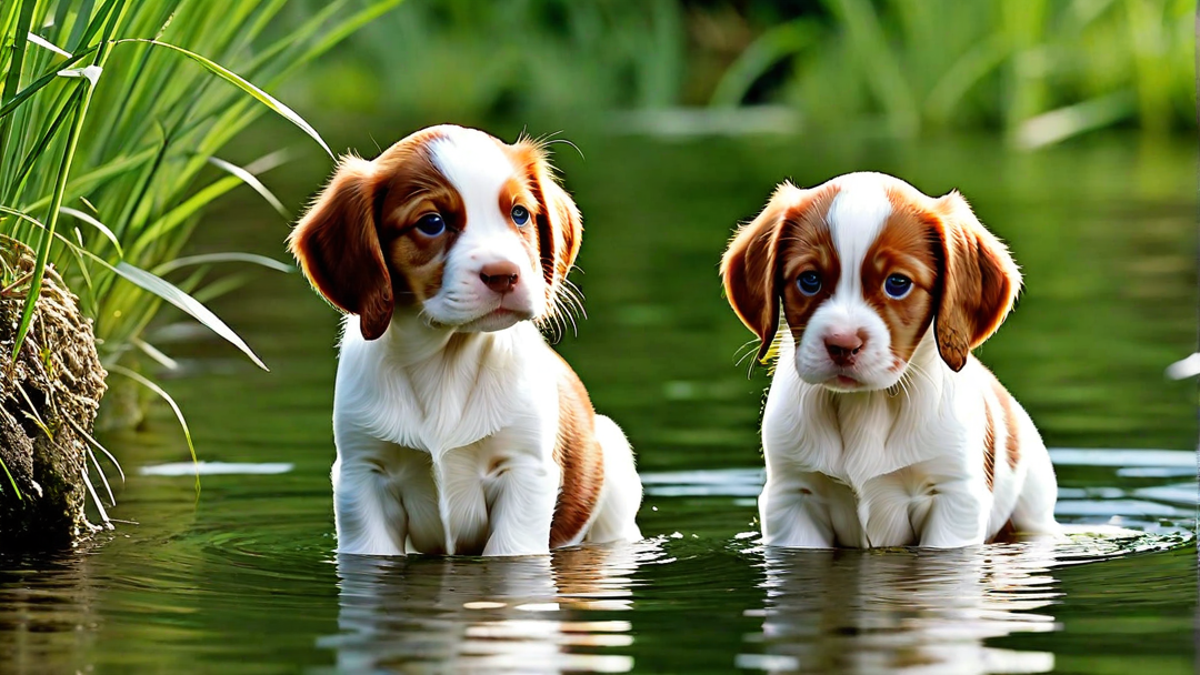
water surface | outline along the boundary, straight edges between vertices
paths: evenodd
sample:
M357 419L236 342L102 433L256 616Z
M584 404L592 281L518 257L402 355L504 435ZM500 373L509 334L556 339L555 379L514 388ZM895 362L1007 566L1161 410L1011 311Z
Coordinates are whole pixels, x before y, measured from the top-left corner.
M104 438L123 460L129 479L117 492L118 530L73 554L0 559L0 670L22 672L661 672L1061 673L1193 672L1196 593L1194 388L1162 379L1162 368L1195 348L1195 164L1190 149L1110 139L1018 156L985 141L842 145L772 138L654 143L629 138L577 139L588 159L564 153L559 162L584 212L587 232L578 276L590 317L557 345L585 381L598 408L623 425L639 453L648 493L639 521L648 539L630 546L587 547L531 559L361 558L335 556L328 471L333 458L330 429L336 317L297 276L254 274L252 284L214 305L273 368L264 374L203 332L171 328L151 340L182 363L163 383L186 411L205 466L198 498L192 475L172 465L191 460L168 410L158 408L145 429ZM749 337L721 299L715 266L733 223L753 216L776 181L787 175L808 185L853 168L893 171L933 194L959 187L989 226L1010 243L1028 281L1018 311L978 353L1029 410L1053 450L1061 487L1059 518L1077 526L1118 525L1145 533L1129 540L1078 536L1066 545L1014 544L959 551L786 552L757 546L754 501L763 477L756 431L766 377L735 363ZM280 256L286 226L248 195L211 214L198 230L198 250L247 250ZM313 160L267 181L297 210L329 166ZM363 131L330 142L373 148Z

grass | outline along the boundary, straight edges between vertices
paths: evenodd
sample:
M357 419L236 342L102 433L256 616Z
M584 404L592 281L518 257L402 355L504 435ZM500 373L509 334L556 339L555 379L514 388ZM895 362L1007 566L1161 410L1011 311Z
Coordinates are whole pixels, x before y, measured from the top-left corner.
M1194 0L1035 0L975 2L956 0L820 0L800 4L759 0L725 3L700 0L613 1L523 0L504 4L478 0L426 0L371 25L338 59L319 64L305 81L336 105L359 112L398 114L420 119L491 120L502 118L524 123L539 117L579 119L580 114L684 107L726 109L768 104L795 110L810 133L864 131L902 138L965 130L1000 131L1019 147L1040 147L1095 129L1129 125L1154 133L1195 126Z
M0 6L0 233L23 243L36 252L36 264L27 278L4 280L6 285L26 285L27 299L12 350L15 355L29 329L46 268L52 264L79 298L83 312L92 319L102 362L111 372L134 376L135 354L170 365L172 361L141 336L164 302L183 310L266 368L246 343L202 303L232 287L219 276L214 282L208 272L213 265L235 262L286 270L290 267L270 258L237 252L179 257L206 205L244 184L265 197L285 221L291 218L258 177L287 160L279 151L240 167L218 155L261 114L279 114L329 153L320 135L299 115L268 93L401 0L333 0L307 16L288 0L162 0L16 0Z

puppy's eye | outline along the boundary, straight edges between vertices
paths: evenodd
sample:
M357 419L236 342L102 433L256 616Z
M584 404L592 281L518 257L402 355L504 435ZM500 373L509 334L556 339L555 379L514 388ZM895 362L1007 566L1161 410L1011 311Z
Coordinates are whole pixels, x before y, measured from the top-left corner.
M821 288L821 278L815 271L807 271L800 274L797 280L797 284L802 294L809 296L815 295Z
M441 215L437 213L430 213L421 217L414 226L422 234L428 237L436 237L444 233L446 228L445 222Z
M912 290L912 280L905 276L898 274L892 274L885 280L884 287L885 293L890 297L894 299L902 299Z
M529 221L530 213L526 208L520 205L514 205L511 210L510 214L513 221L517 226L522 227Z

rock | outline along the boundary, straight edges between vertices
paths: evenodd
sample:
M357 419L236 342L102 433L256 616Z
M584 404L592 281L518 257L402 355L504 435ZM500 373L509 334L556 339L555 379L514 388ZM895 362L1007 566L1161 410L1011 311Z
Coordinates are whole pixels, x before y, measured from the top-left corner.
M0 256L4 264L4 285L0 290L0 462L0 552L69 547L97 529L86 518L84 508L90 488L89 479L100 480L88 471L89 440L107 375L97 354L91 320L80 315L77 298L68 291L59 275L48 265L32 323L16 360L11 354L28 288L28 275L33 266L33 253L26 246L6 237L0 237Z

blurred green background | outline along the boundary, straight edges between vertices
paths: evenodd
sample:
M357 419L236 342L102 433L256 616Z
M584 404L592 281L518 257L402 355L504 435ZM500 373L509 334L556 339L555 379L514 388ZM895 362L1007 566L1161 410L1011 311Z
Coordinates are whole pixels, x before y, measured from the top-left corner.
M910 138L962 130L989 130L1024 146L1038 146L1098 128L1134 128L1157 134L1194 127L1194 0L1021 0L1017 2L963 2L952 0L565 0L411 0L369 26L295 82L291 100L329 116L366 114L416 120L450 118L473 123L561 124L564 119L629 130L670 127L670 110L754 108L756 116L694 122L702 127L740 131L760 129L808 133L860 133L872 136ZM637 114L613 117L614 110ZM700 118L683 116L681 125Z
M578 149L554 145L565 183L582 208L587 235L574 279L584 291L589 318L556 344L587 382L597 406L627 428L646 468L757 465L757 419L766 376L741 358L751 337L722 299L715 265L734 226L754 216L776 183L787 177L807 186L851 170L879 170L899 175L931 195L961 189L986 224L1010 244L1027 282L1018 310L979 354L1028 408L1052 446L1195 448L1194 387L1164 379L1163 368L1194 350L1196 338L1196 158L1193 27L1195 3L1172 0L1001 2L831 0L783 2L529 0L508 2L410 0L371 23L277 92L319 128L335 151L353 150L368 157L419 127L444 121L479 126L508 141L522 132L571 140ZM292 142L299 150L291 163L262 177L297 214L327 177L332 164L286 124L268 118L234 148L247 160ZM265 205L226 205L200 231L198 246L229 249L230 217L241 223L237 247L275 255L286 229ZM311 296L314 326L305 327L333 339L335 316ZM332 386L332 348L315 365ZM304 5L289 6L299 21Z
M589 315L554 344L582 377L597 408L626 429L650 489L638 518L650 548L632 563L556 557L560 584L578 573L604 581L604 593L573 596L568 585L534 601L502 589L522 575L502 566L423 559L374 573L336 564L329 476L338 315L298 275L242 264L244 252L287 262L284 237L334 169L334 160L297 128L191 62L138 45L115 50L97 92L75 177L106 169L113 183L68 191L66 204L136 233L149 253L136 262L195 294L260 354L270 373L187 316L112 278L112 303L85 301L110 357L154 377L187 415L199 459L246 471L279 464L282 474L205 475L197 496L188 446L170 407L155 404L136 430L115 424L100 437L124 464L129 481L114 480L116 532L93 549L15 565L0 576L0 663L30 672L231 671L418 669L447 651L512 653L520 666L536 663L538 638L564 656L599 655L607 671L725 672L781 645L827 644L833 664L876 649L890 661L861 661L872 673L937 667L918 647L952 646L946 668L1033 673L1026 656L1050 656L1060 672L1193 672L1196 552L1182 532L1194 530L1194 472L1186 453L1059 453L1060 512L1065 523L1116 522L1154 532L1145 547L1179 549L1103 563L1065 550L1063 569L1039 559L1023 564L990 547L977 559L871 552L772 564L751 547L761 459L758 426L767 374L745 360L751 338L723 299L716 265L733 228L755 215L779 180L811 185L856 169L892 172L930 195L961 189L985 224L1009 243L1027 281L1016 312L977 353L1026 407L1051 447L1194 450L1197 436L1195 383L1167 381L1163 368L1197 349L1197 156L1193 0L703 0L406 0L359 26L392 0L143 1L121 35L171 39L259 83L311 123L335 152L369 156L424 125L448 122L478 126L509 142L523 132L569 140L552 146L565 185L583 210L586 232L575 280ZM86 228L77 236L116 264L116 250ZM138 475L139 468L174 462L179 475ZM94 14L109 0L57 5ZM477 599L500 599L509 609L470 609ZM129 393L114 376L105 406ZM575 609L580 598L608 603L605 609ZM13 206L40 205L32 189Z

